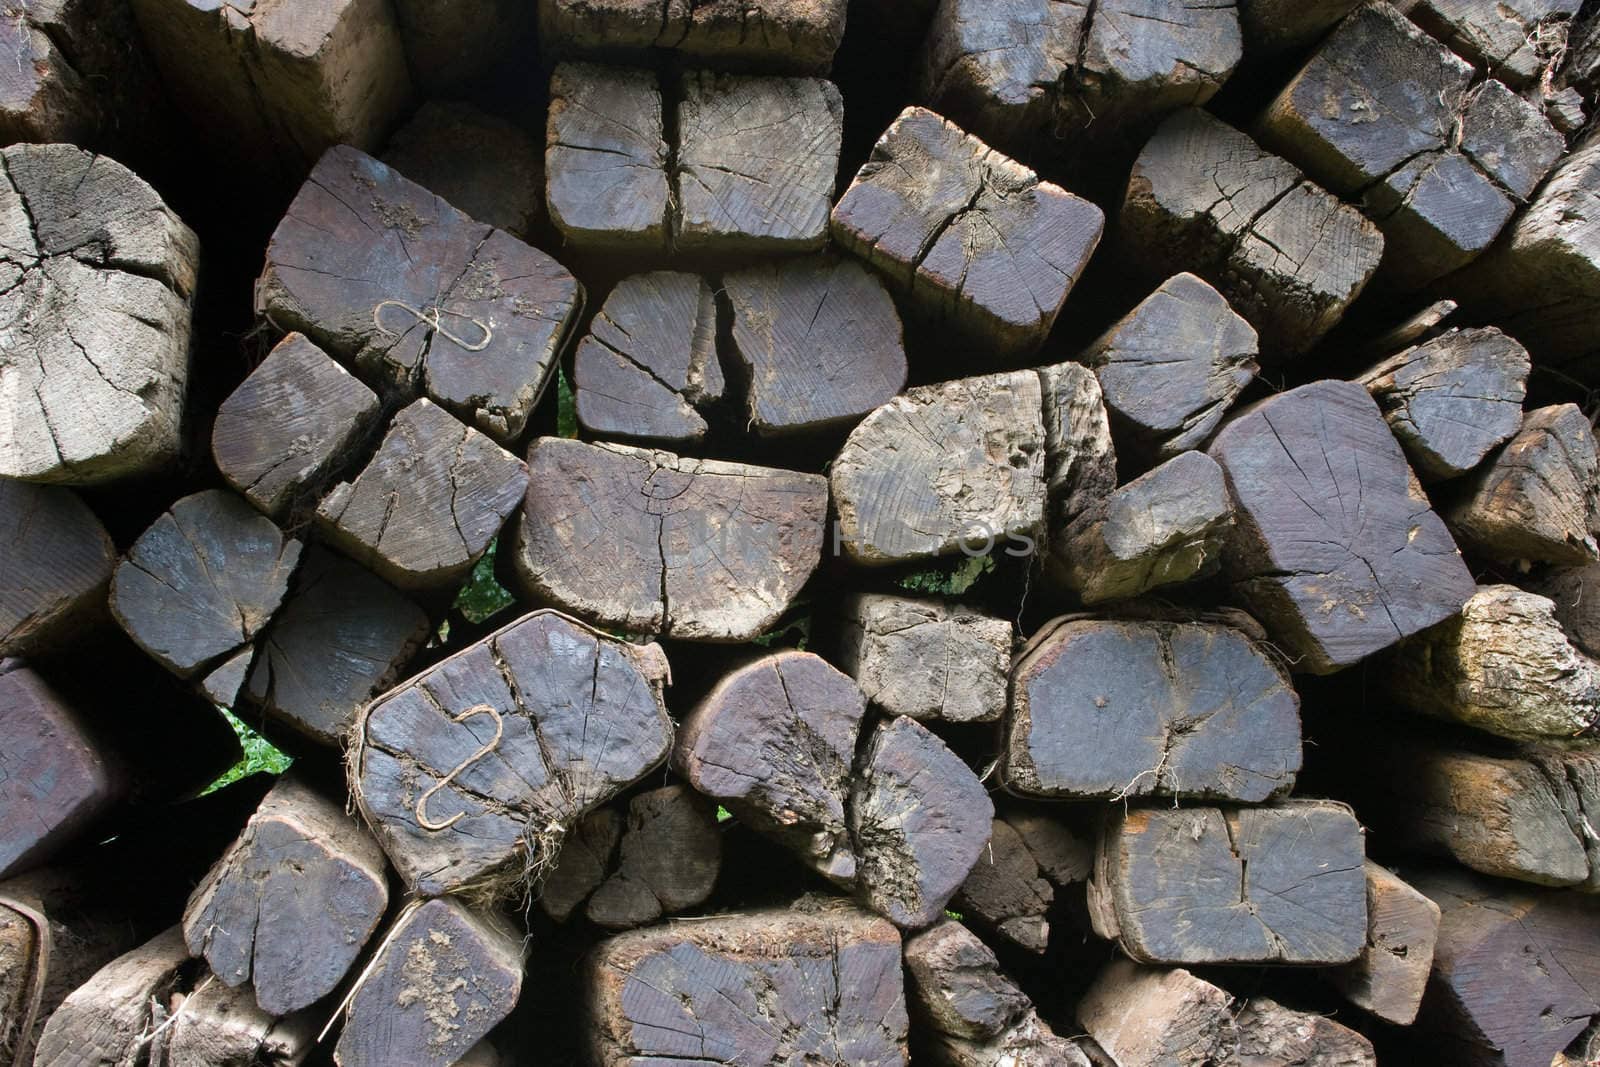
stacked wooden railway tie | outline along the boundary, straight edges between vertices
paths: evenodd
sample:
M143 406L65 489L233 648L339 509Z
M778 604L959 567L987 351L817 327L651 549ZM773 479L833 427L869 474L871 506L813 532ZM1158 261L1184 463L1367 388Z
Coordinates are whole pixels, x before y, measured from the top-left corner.
M1539 368L1582 383L1599 377L1598 143L1580 135L1600 81L1600 15L1569 0L1474 4L939 0L914 15L915 89L841 191L850 85L832 65L846 28L844 0L679 3L329 0L290 15L279 5L135 0L110 5L146 47L98 51L92 5L21 14L0 48L28 61L0 95L0 256L10 273L0 330L0 1052L23 1064L499 1065L540 1059L515 1028L542 965L539 931L580 930L582 1039L592 1062L1071 1064L1365 1064L1419 1032L1453 1063L1540 1067L1600 1050L1600 749L1600 463L1590 416L1574 402L1528 403ZM191 383L201 242L151 185L99 149L139 135L91 80L164 89L239 159L298 187L267 244L253 305L277 343L199 419ZM141 874L132 896L192 888L176 927L83 887L117 843L94 840L122 807L146 818L201 785L227 744L183 735L214 704L250 712L304 764L195 835L196 866ZM543 151L520 127L449 99L516 36L536 29L549 82ZM141 531L113 540L103 494L161 487L200 425L213 468ZM452 642L437 624L492 546L521 603L515 620ZM1096 336L1070 341L1056 322L1078 282L1104 262L1147 293ZM913 595L900 578L971 561L1024 577L1015 599ZM763 891L732 895L727 822L786 866ZM1335 723L1345 685L1397 711L1381 744ZM1287 65L1243 121L1238 103L1203 109L1239 67ZM118 724L82 660L101 649L150 726ZM986 372L928 382L916 359L928 339L984 355ZM1347 311L1368 291L1420 314L1385 335ZM580 437L548 433L563 371ZM1346 381L1305 372L1338 349L1364 357ZM1037 978L1080 938L1079 976L1053 986ZM1112 160L1128 178L1114 198L1078 196ZM806 648L783 648L787 623L816 605ZM198 753L182 774L160 764L170 745ZM1263 390L1261 368L1305 384Z

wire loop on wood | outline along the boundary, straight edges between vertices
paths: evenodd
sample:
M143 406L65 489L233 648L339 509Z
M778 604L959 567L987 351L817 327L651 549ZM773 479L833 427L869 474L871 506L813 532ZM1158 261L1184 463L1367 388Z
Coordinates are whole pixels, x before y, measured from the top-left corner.
M447 786L460 774L473 764L496 750L503 736L503 720L498 711L488 704L478 704L450 717L452 722L461 723L477 715L486 714L492 717L495 725L494 734L490 741L460 763L418 798L414 811L417 822L424 829L436 832L448 829L463 817L466 812L459 812L442 822L433 822L426 814L427 805L432 796Z
M467 351L476 352L486 349L493 339L493 332L490 326L481 320L461 312L452 311L435 306L427 310L419 309L397 299L384 299L373 307L373 322L376 329L385 336L400 337L403 331L391 330L382 323L383 308L393 307L404 311L436 333ZM443 325L440 316L450 316L465 320L482 331L482 339L476 343L470 343Z

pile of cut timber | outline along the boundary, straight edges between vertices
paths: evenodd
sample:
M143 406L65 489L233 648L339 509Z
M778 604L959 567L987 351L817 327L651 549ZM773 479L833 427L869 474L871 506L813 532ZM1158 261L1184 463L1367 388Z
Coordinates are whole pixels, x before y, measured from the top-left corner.
M1600 142L1600 0L28 0L0 16L0 1067L511 1067L518 1064L1043 1067L1575 1067L1600 1064Z

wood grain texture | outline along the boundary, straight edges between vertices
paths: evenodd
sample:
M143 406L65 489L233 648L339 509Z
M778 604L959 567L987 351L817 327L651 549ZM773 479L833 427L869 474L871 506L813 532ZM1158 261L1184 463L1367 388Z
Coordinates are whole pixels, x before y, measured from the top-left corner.
M823 79L738 76L701 71L684 74L680 87L673 172L676 216L673 240L677 251L723 255L815 251L826 245L842 134L843 102L837 86Z
M1118 482L1117 459L1109 418L1097 376L1080 363L1065 363L1041 368L1038 373L1044 399L1046 519L1045 565L1050 576L1064 581L1064 553L1053 550L1075 529L1101 515Z
M82 486L158 472L177 457L188 372L193 293L199 257L198 239L149 185L114 160L67 145L14 145L0 152L0 274L4 281L0 313L0 476Z
M1091 1037L1121 1067L1202 1067L1226 1061L1230 995L1186 970L1147 967L1126 959L1115 959L1101 970L1077 1007L1077 1018Z
M1142 150L1131 173L1119 219L1122 252L1145 272L1154 263L1180 262L1217 289L1257 331L1263 359L1295 357L1310 348L1336 324L1376 271L1384 245L1383 235L1356 210L1305 179L1297 169L1207 113L1188 108L1164 121Z
M494 917L472 911L452 898L430 900L398 918L354 990L333 1059L341 1067L377 1067L401 1062L422 1067L448 1067L458 1061L513 1009L520 995L524 964L524 949L520 932Z
M125 789L114 760L101 750L81 717L44 679L25 666L0 674L0 796L0 806L9 814L0 826L0 879L39 864L78 836L120 799Z
M1110 0L1053 2L1049 0L944 0L935 11L921 65L921 95L935 106L980 134L1018 152L1027 152L1039 141L1070 136L1075 142L1105 143L1114 134L1133 134L1178 107L1203 105L1231 74L1243 55L1239 22L1233 3L1201 4L1186 0Z
M843 604L838 664L853 677L872 706L885 714L956 723L997 721L1005 712L1013 639L1013 624L953 602L882 594L854 594Z
M612 289L575 352L573 386L576 417L583 428L594 435L666 443L698 441L704 437L708 423L700 410L722 399L726 386L717 350L717 312L714 291L704 278L689 273L659 271L627 276Z
M692 3L651 0L538 0L541 47L554 53L644 59L665 53L718 69L771 71L783 73L826 74L844 34L847 0L696 0Z
M616 851L624 829L625 817L617 807L603 807L592 812L577 823L564 839L556 866L546 873L538 898L541 909L556 922L567 922L614 870Z
M1589 563L1581 566L1550 569L1531 585L1530 590L1552 600L1555 617L1569 640L1580 650L1590 657L1600 657L1600 563Z
M1372 1044L1365 1036L1318 1013L1290 1009L1264 996L1255 996L1245 1001L1232 1018L1235 1040L1230 1058L1226 1062L1244 1064L1271 1062L1301 1064L1311 1067L1377 1067L1378 1061Z
M1575 404L1560 404L1526 412L1518 432L1463 487L1462 495L1443 512L1450 528L1467 548L1489 559L1514 564L1524 561L1577 565L1597 559L1596 529L1600 529L1600 456L1589 420Z
M388 907L387 869L382 851L363 827L340 807L296 779L283 778L269 792L240 835L192 893L183 915L184 936L192 955L203 956L221 983L234 989L248 984L254 991L254 1003L271 1016L283 1016L308 1007L332 992L355 962Z
M662 917L699 906L711 895L721 866L722 851L714 804L685 785L675 784L637 795L630 801L614 868L589 897L586 916L595 924L606 929L622 929L654 923Z
M759 659L728 675L684 718L675 743L672 765L695 789L727 807L740 821L776 838L812 868L847 887L854 882L859 862L847 823L846 806L866 700L852 680L809 652L782 652Z
M148 1042L149 1067L187 1067L192 1064L221 1064L246 1063L263 1067L298 1067L314 1051L317 1022L308 1011L278 1019L257 1006L248 986L233 990L202 975L189 992L174 992L166 1002L152 1009L153 1032Z
M488 438L424 399L416 401L397 414L375 456L353 481L339 483L324 497L317 510L318 530L329 543L403 590L437 589L458 582L485 553L528 487L527 466Z
M1368 860L1365 864L1368 926L1367 942L1358 959L1329 973L1329 978L1349 1000L1382 1019L1403 1026L1412 1024L1420 1007L1431 969L1440 923L1440 907L1390 871Z
M1114 809L1103 830L1089 887L1090 912L1096 933L1115 940L1130 957L1148 963L1183 964L1234 962L1347 963L1360 955L1367 929L1362 831L1349 807L1335 801L1293 800L1258 808Z
M111 961L65 999L49 1019L40 1038L33 1062L39 1067L93 1067L138 1062L145 1044L143 1037L158 1024L154 1017L173 993L182 989L185 967L189 958L180 926L173 926L143 945Z
M419 185L432 191L471 217L526 241L532 239L535 226L543 215L543 149L523 128L460 101L430 99L388 139L380 156L383 162ZM448 15L473 9L493 15L494 7L508 7L506 0L457 0L437 6ZM403 20L410 18L406 11L424 12L429 5L414 2L399 8Z
M325 490L332 475L364 441L379 417L378 396L300 333L290 333L220 406L213 424L211 446L213 459L226 481L265 514L282 520L292 505Z
M298 180L326 149L342 144L373 151L412 99L412 85L401 38L392 7L377 0L320 0L287 8L265 2L213 3L208 0L132 0L144 40L169 90L204 133L234 147L243 161L284 183Z
M1470 471L1521 428L1527 379L1531 366L1527 351L1512 338L1493 328L1449 331L1407 348L1372 367L1357 379L1373 394L1418 476L1428 481L1454 477Z
M825 256L794 259L724 274L722 284L733 311L731 339L734 353L747 372L746 426L759 434L778 434L846 428L899 393L906 383L907 365L900 320L892 300L882 283L856 261Z
M848 816L858 864L854 898L906 929L921 928L939 919L947 902L960 888L988 843L994 809L985 787L974 772L932 732L914 720L902 716L879 724L864 738L851 788Z
M836 243L864 259L906 293L921 312L993 347L997 355L1032 353L1041 344L1100 239L1104 218L1100 209L1054 185L928 109L913 107L905 109L874 146L873 152L833 210L831 230Z
M516 440L554 372L556 356L583 301L582 286L550 256L468 216L389 167L349 146L325 152L295 197L268 244L266 264L256 288L256 309L284 329L297 330L352 368L385 396L406 400L422 394L501 443Z
M1056 1035L1038 1016L1031 1000L1000 970L998 960L983 942L958 922L944 920L907 940L904 949L909 999L916 1019L930 1030L932 1062L950 1067L979 1067L986 1064L1051 1064L1057 1067L1089 1067L1089 1060L1076 1045Z
M375 695L392 685L432 632L429 617L418 605L361 566L317 546L310 549L284 606L262 638L260 649L242 691L248 703L313 740L333 747L344 743L357 712Z
M668 168L672 152L665 140L662 96L654 73L642 70L603 67L587 63L562 63L551 74L545 150L546 200L550 221L574 246L608 252L665 252L669 246L673 220Z
M965 920L973 920L1014 944L1034 953L1043 954L1047 948L1051 930L1048 914L1055 899L1054 884L1043 876L1038 863L1022 837L1004 817L996 817L992 822L990 840L953 900L954 907Z
M1418 1024L1454 1062L1476 1067L1543 1067L1589 1024L1591 1017L1600 1012L1600 975L1595 964L1595 902L1574 895L1523 889L1457 871L1437 871L1413 878L1413 885L1440 905L1441 919L1433 975Z
M1288 679L1257 642L1233 627L1201 622L1115 621L1067 618L1043 626L1018 657L1012 678L1012 702L1001 766L1002 780L1010 793L1047 798L1123 798L1158 795L1258 803L1290 792L1301 764L1299 700Z
M71 490L0 478L0 543L7 547L0 559L0 657L42 653L59 646L105 616L105 598L116 559L116 549L96 514Z
M1223 549L1233 523L1232 508L1222 469L1205 453L1192 451L1179 454L1116 490L1067 530L1052 534L1052 552L1062 556L1057 565L1067 584L1086 605L1135 597L1154 589L1209 577L1220 569Z
M769 1062L844 1062L874 1067L909 1063L899 932L889 922L838 901L802 899L795 906L665 925L621 934L599 944L587 960L581 983L592 1025L589 1035L591 1057L598 1063L635 1064L689 1060Z
M1557 62L1566 38L1566 20L1578 14L1581 0L1514 0L1492 3L1481 0L1415 0L1406 11L1413 20L1471 62L1518 88L1537 78L1550 64Z
M1375 402L1360 385L1325 381L1284 392L1242 413L1221 430L1207 451L1223 466L1234 501L1236 520L1226 565L1239 595L1293 659L1296 671L1332 673L1459 612L1476 587L1444 525L1425 500L1412 495L1410 471Z
M1383 661L1377 677L1389 698L1404 707L1515 740L1570 739L1589 733L1600 718L1600 666L1573 646L1556 620L1552 601L1509 585L1482 586L1466 603L1459 617L1407 640Z
M530 480L513 561L524 590L602 625L690 640L741 641L759 635L783 615L820 562L827 505L826 483L820 476L608 444L593 445L557 438L539 438L529 447Z
M408 887L424 896L514 881L513 866L551 858L532 851L541 839L558 839L584 815L661 764L668 755L672 733L661 695L668 668L658 646L626 644L552 611L529 614L428 669L371 704L356 721L357 746L349 754L355 800ZM500 717L500 740L492 752L472 758L497 736L494 715L457 716L484 703ZM420 823L416 809L425 798L424 814L431 825L458 819L439 830Z
M1077 357L1096 372L1107 407L1120 432L1146 460L1165 460L1206 443L1225 413L1256 374L1257 334L1215 289L1193 274L1183 273L1168 279Z
M1009 537L1038 537L1044 516L1045 430L1039 375L1032 371L1017 371L912 388L869 414L851 433L830 469L830 481L843 550L855 564L881 565L954 554L970 541L978 549L988 537L1002 543Z
M249 506L244 499L226 490L208 490L179 499L139 537L114 572L110 594L111 614L137 645L169 670L183 678L202 677L224 661L248 649L282 604L303 546Z

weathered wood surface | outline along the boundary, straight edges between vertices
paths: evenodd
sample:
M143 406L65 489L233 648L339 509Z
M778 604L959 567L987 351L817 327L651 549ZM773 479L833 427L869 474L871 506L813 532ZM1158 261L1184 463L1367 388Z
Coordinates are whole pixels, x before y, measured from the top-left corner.
M1390 699L1407 708L1517 740L1571 739L1592 731L1600 717L1600 665L1572 646L1555 617L1551 600L1506 584L1481 587L1466 603L1459 617L1407 640L1388 656L1375 676Z
M893 924L836 900L801 900L792 907L681 922L624 933L601 943L589 956L581 982L592 1026L588 1033L593 1062L606 1064L693 1061L768 1063L826 1062L881 1067L908 1063L907 1018L903 986L900 937Z
M1108 413L1097 376L1079 363L1065 363L1041 368L1038 373L1044 400L1046 515L1047 535L1056 539L1101 513L1105 502L1118 485L1117 460ZM1061 579L1062 553L1049 553L1047 544L1045 562L1048 572Z
M1373 394L1418 476L1426 480L1442 480L1469 472L1520 429L1530 361L1526 350L1512 338L1493 328L1460 330L1455 329L1408 348L1372 367L1357 379Z
M1223 549L1233 523L1232 508L1222 469L1206 453L1189 451L1175 456L1112 493L1101 506L1065 532L1064 543L1052 543L1051 552L1062 556L1057 565L1066 583L1085 604L1132 598L1156 588L1210 577L1221 568Z
M270 1016L283 1016L310 1006L332 991L350 970L388 906L387 869L382 851L359 823L311 787L286 777L270 791L239 837L197 887L185 909L182 928L191 954L204 957L221 983L229 987L253 986L255 1003Z
M419 185L431 190L472 218L529 241L543 212L543 148L521 127L462 102L430 99L384 145L381 161ZM472 0L438 6L447 8L507 6L504 0ZM413 3L407 6L415 11L427 5Z
M673 166L674 247L681 252L716 255L818 251L826 245L842 136L843 102L838 87L823 79L738 76L701 71L683 75L677 111Z
M231 658L246 652L283 602L303 546L249 506L244 499L226 490L207 490L179 499L139 537L114 572L110 594L111 613L136 644L169 670L184 678L202 678Z
M957 921L944 920L905 941L904 955L910 1005L918 1022L931 1031L933 1062L955 1067L1003 1064L1049 1064L1055 1067L1088 1067L1089 1061L1075 1044L1059 1037L1039 1019L1031 1000L1001 970L993 951Z
M1596 914L1594 902L1573 894L1522 889L1456 871L1441 871L1415 877L1412 883L1440 906L1441 918L1433 975L1417 1026L1430 1034L1440 1054L1465 1067L1544 1067L1600 1013L1600 954L1595 947Z
M717 312L714 290L702 276L678 272L656 271L625 277L612 289L575 352L573 388L576 417L583 428L594 435L669 443L696 442L704 437L708 425L701 410L722 400L726 385L717 350Z
M54 649L105 617L105 599L116 557L116 549L98 517L72 490L0 478L0 542L6 549L0 556L0 656L40 654Z
M1055 808L1018 807L1004 812L1005 821L1016 833L1036 862L1041 874L1058 889L1086 882L1091 871L1098 827L1098 811L1091 807L1065 809Z
M964 918L970 917L993 929L1006 939L1032 952L1043 954L1048 945L1050 928L1047 916L1055 897L1053 882L1043 877L1038 863L1023 839L1004 817L996 817L992 822L990 840L954 898L954 906Z
M530 614L446 659L370 705L358 719L349 760L357 805L407 885L424 896L485 885L510 889L522 865L550 861L539 839L559 838L585 814L660 765L667 758L672 729L661 695L668 667L658 645L629 645L551 611Z
M881 594L855 594L843 604L838 664L853 677L872 706L887 715L907 715L915 719L959 723L994 722L1005 713L1013 642L1013 623L990 616L956 602Z
M1045 509L1045 424L1039 375L1030 369L912 388L871 413L852 431L829 471L842 548L853 563L883 565L952 554L1018 539L1039 537Z
M283 329L298 330L355 370L382 393L404 399L424 395L499 442L516 441L555 370L556 357L584 299L580 284L550 256L467 215L386 165L349 146L339 146L322 155L272 236L256 291L256 310Z
M1445 526L1422 497L1412 495L1410 468L1374 401L1359 384L1324 381L1273 396L1227 423L1207 450L1223 466L1234 499L1236 523L1225 562L1236 590L1301 672L1328 673L1353 664L1407 636L1456 615L1476 588Z
M1099 242L1105 217L1099 208L1050 183L933 112L915 106L904 110L875 145L872 154L832 211L832 239L886 275L922 313L988 345L996 355L1032 353L1041 344Z
M1257 335L1216 290L1193 274L1183 273L1171 277L1079 355L1078 359L1096 372L1106 406L1119 430L1145 460L1164 460L1204 445L1221 421L1222 416L1256 375Z
M371 572L331 552L313 546L299 571L294 587L264 636L242 692L247 702L319 743L336 746L344 741L359 709L378 693L390 687L431 634L430 619L421 608Z
M1390 871L1368 860L1365 864L1368 930L1365 945L1356 961L1329 972L1328 977L1351 1002L1396 1025L1408 1026L1415 1020L1429 978L1440 924L1440 906Z
M1519 431L1464 487L1462 496L1443 513L1453 532L1468 549L1490 559L1526 567L1531 563L1584 564L1600 556L1595 531L1600 528L1600 454L1588 419L1576 404L1559 404L1527 412Z
M318 1022L306 1011L279 1019L257 1006L248 986L233 990L207 976L199 977L190 993L174 992L165 1003L153 1006L147 1056L149 1067L189 1067L200 1064L249 1064L253 1067L299 1067L314 1050Z
M1202 111L1187 108L1163 122L1135 161L1120 213L1121 252L1144 274L1152 265L1180 262L1213 286L1256 329L1263 358L1280 359L1304 353L1334 326L1376 272L1384 246L1383 235L1354 208L1338 201L1282 159L1262 149L1249 137Z
M494 917L474 912L452 898L430 900L398 917L353 992L333 1059L341 1067L385 1067L398 1063L426 1067L448 1067L458 1061L513 1009L520 994L525 960L521 932Z
M1387 271L1395 283L1417 289L1466 263L1487 248L1516 208L1515 198L1525 198L1564 150L1564 142L1535 107L1492 80L1468 92L1472 67L1384 2L1362 6L1340 24L1267 110L1259 127L1267 145L1290 159L1336 194L1363 197L1368 211L1384 230L1388 248Z
M291 332L221 405L212 428L211 449L216 466L228 483L267 515L283 520L294 505L323 492L329 480L365 440L379 417L378 396L303 335Z
M469 85L505 59L512 48L523 42L534 23L534 5L517 0L394 0L394 13L412 74L422 87L435 94ZM435 106L432 100L422 110Z
M1256 803L1290 792L1301 765L1299 702L1293 686L1260 644L1236 628L1206 622L1114 621L1068 618L1043 626L1019 656L1012 676L1012 704L1000 774L1008 792L1050 798L1122 798L1165 795Z
M629 803L626 827L622 830L615 868L588 899L587 914L591 921L606 929L623 929L655 922L662 917L696 907L710 896L721 866L721 840L713 804L684 785L671 785L636 796Z
M725 274L721 283L733 310L731 342L748 378L745 426L758 434L777 434L845 428L898 394L906 385L907 363L900 322L892 300L880 281L855 261L821 256L788 260Z
M665 52L712 68L824 74L829 70L845 29L847 0L697 0L693 3L660 3L653 0L538 0L540 46L559 55L574 54L644 60Z
M142 50L117 46L138 32L126 4L96 0L45 0L31 3L13 13L0 32L0 143L70 143L89 146L124 145L144 132L138 109L151 109L155 75Z
M401 38L391 6L376 0L322 0L289 6L251 1L214 3L209 0L131 0L142 35L168 89L203 131L276 180L297 180L325 150L344 143L365 150L374 150L411 99L412 88Z
M93 1067L138 1063L147 1043L145 1037L158 1024L154 1014L182 985L189 958L180 927L173 926L143 945L108 963L62 1002L45 1025L33 1061L36 1067Z
M1115 960L1102 970L1078 1007L1078 1017L1090 1035L1121 1067L1249 1067L1264 1064L1293 1064L1308 1067L1376 1067L1378 1061L1371 1043L1363 1036L1319 1014L1296 1011L1260 996L1237 1003L1222 989L1182 969L1149 968L1128 960Z
M1600 203L1600 141L1579 146L1552 174L1527 209L1508 227L1504 241L1449 282L1451 293L1493 321L1529 348L1536 361L1551 365L1590 382L1600 381L1600 362L1594 358L1593 325L1600 308L1600 230L1594 223Z
M0 366L6 384L0 394L0 476L78 486L158 472L178 456L188 371L192 305L199 254L198 239L145 182L114 160L67 145L13 145L0 151L0 166L8 180L0 190L0 241L4 294L0 298Z
M566 922L614 870L616 850L624 828L624 816L617 808L605 807L592 812L577 823L564 839L556 867L547 871L538 892L539 903L544 912L557 922Z
M848 887L857 878L859 861L847 822L846 806L859 734L866 709L864 696L854 682L813 653L788 651L766 656L728 675L683 719L674 747L673 766L695 789L724 805L742 822L777 838L814 869Z
M1237 0L1238 14L1246 50L1252 57L1274 55L1300 49L1315 42L1359 4L1362 0Z
M1567 638L1581 651L1591 657L1600 657L1600 563L1589 563L1578 567L1568 567L1549 570L1531 587L1531 591L1541 594L1552 601L1554 614Z
M1417 0L1405 8L1414 21L1472 63L1519 88L1537 79L1558 60L1567 40L1567 21L1578 13L1582 0L1516 0L1493 4L1482 0Z
M1070 0L1064 4L1047 0L945 0L936 8L921 63L920 98L982 136L1017 153L1032 153L1056 139L1105 145L1115 134L1132 135L1174 109L1204 104L1231 74L1243 55L1240 27L1234 3L1203 5L1181 0Z
M521 499L529 484L527 466L486 436L422 398L397 414L375 456L354 480L337 484L317 507L318 530L333 545L402 590L437 589L459 581L483 555Z
M681 457L668 452L540 437L529 448L530 479L513 562L526 592L604 625L691 640L745 641L762 633L782 616L821 560L827 508L827 484L821 476L771 468Z
M880 724L868 735L859 754L848 807L849 825L857 856L856 899L905 928L919 928L935 921L969 874L989 840L994 809L985 787L973 771L937 736L916 721L902 716Z
M1089 888L1090 913L1097 934L1116 940L1128 955L1142 962L1184 964L1232 962L1345 963L1357 958L1365 941L1367 925L1362 830L1348 806L1334 801L1289 800L1271 807L1114 810L1102 833Z
M655 75L650 71L603 67L586 63L561 63L551 75L545 151L546 201L550 220L566 241L580 248L606 252L665 253L670 245L673 223L669 166L672 151L666 142L662 95Z
M1365 762L1373 776L1354 785L1360 812L1387 841L1402 849L1450 857L1463 866L1496 877L1543 885L1579 887L1587 891L1600 890L1600 846L1584 827L1600 817L1600 760L1592 753L1533 748L1518 755L1491 755L1429 741L1426 737L1409 737L1406 743Z

